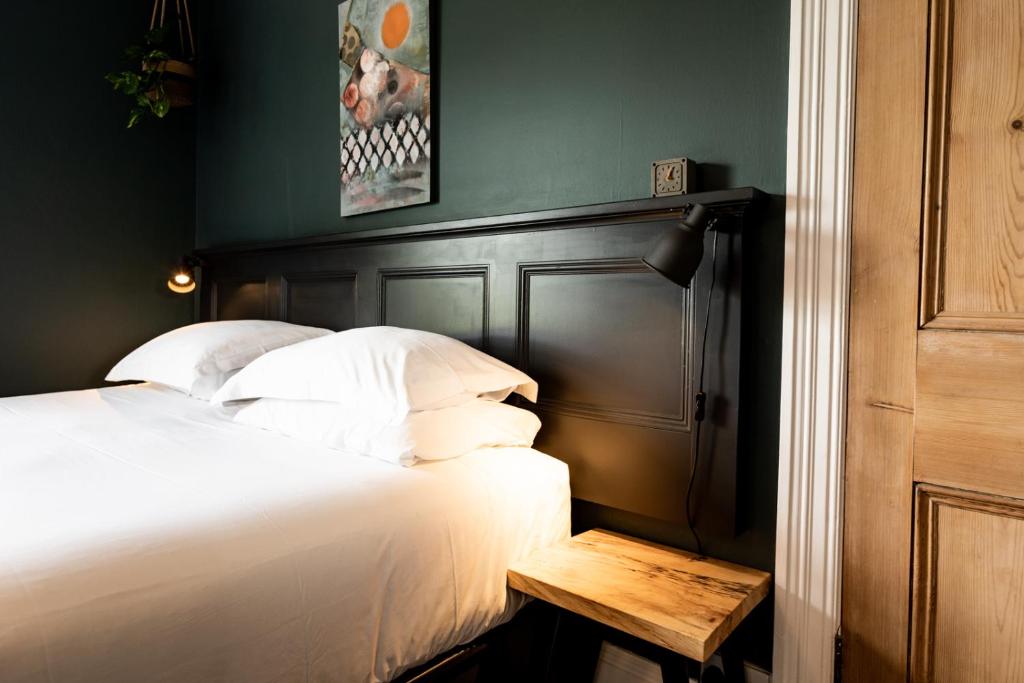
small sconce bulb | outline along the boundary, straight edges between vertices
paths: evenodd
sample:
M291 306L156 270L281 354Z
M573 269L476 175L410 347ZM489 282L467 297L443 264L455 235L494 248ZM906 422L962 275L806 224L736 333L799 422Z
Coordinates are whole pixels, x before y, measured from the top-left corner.
M185 294L190 293L196 289L196 283L193 268L187 261L173 271L171 277L167 282L168 288L173 292L181 294Z

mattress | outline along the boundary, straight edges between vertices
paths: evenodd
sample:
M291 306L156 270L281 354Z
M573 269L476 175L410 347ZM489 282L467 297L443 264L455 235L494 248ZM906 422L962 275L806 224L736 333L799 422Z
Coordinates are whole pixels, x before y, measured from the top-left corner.
M232 423L229 414L164 387L139 385L0 399L0 679L6 683L29 681L384 681L509 619L523 600L506 588L505 570L512 560L569 535L569 476L564 464L532 448L482 449L459 458L405 468Z

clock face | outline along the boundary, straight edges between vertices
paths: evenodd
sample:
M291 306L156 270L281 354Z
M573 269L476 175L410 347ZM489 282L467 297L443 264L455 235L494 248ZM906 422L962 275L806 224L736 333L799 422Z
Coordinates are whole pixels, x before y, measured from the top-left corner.
M684 193L683 180L683 162L680 158L654 163L652 169L652 197L678 195Z

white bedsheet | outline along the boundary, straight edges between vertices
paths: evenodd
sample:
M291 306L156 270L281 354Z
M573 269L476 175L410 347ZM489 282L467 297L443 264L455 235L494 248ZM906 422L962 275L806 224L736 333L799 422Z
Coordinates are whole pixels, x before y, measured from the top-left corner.
M206 403L154 385L0 399L0 682L32 681L386 681L407 668L474 637L512 616L520 601L506 589L505 571L510 560L569 535L569 476L563 463L531 449L486 449L452 460L404 468L235 424Z

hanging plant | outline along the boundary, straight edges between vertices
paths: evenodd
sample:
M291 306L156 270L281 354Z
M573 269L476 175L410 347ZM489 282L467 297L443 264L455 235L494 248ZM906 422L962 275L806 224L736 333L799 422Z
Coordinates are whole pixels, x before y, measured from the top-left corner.
M142 43L128 47L124 52L126 60L137 68L108 73L105 77L112 85L114 90L129 97L132 103L128 116L127 127L132 128L148 115L163 119L172 108L192 105L195 74L195 47L187 0L177 0L175 9L178 39L176 46L167 40L171 25L166 21L166 0L154 0L149 30L144 34Z

